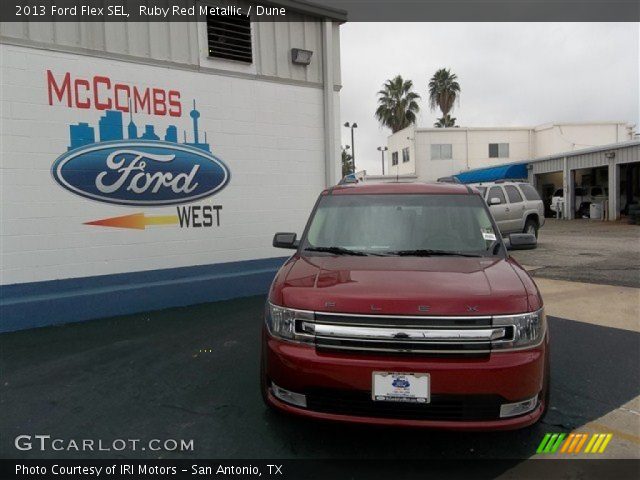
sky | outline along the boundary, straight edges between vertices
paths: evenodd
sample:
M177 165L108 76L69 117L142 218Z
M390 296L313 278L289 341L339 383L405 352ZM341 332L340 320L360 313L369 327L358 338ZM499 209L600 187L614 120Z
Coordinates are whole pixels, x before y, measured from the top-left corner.
M413 81L415 91L422 96L417 126L430 128L441 113L429 111L427 99L429 79L437 69L445 67L457 75L461 88L460 101L451 114L460 126L531 126L554 122L623 121L640 125L640 23L362 23L345 23L341 28L341 44L342 88L340 96L342 122L358 122L355 131L356 169L373 174L381 174L381 157L377 147L386 145L390 130L381 127L373 115L377 106L377 94L386 80L399 74ZM342 127L342 145L351 145L350 129Z

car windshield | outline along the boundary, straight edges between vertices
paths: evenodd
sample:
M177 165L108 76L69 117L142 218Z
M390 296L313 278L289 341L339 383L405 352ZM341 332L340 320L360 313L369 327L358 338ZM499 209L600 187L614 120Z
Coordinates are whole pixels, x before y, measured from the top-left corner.
M308 252L322 252L331 254L356 255L360 254L377 255L435 256L442 255L492 255L497 238L484 201L479 195L359 194L327 195L322 197L310 223L307 234L302 243L302 250Z

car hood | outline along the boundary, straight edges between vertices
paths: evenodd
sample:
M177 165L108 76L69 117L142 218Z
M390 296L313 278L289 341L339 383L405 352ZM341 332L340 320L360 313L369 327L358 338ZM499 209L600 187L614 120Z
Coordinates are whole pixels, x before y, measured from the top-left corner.
M530 311L530 293L525 287L525 283L533 284L519 264L503 258L437 257L372 257L318 256L306 257L294 256L289 260L271 293L271 300L286 307L317 311L333 311L342 313L416 315L485 315L519 313Z

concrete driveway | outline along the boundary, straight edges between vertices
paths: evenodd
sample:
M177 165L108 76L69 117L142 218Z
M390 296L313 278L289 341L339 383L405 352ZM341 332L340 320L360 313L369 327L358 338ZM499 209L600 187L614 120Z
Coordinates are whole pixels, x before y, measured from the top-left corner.
M531 272L534 277L558 279L600 284L619 285L640 288L640 226L627 224L622 222L608 222L585 220L575 220L571 221L548 219L539 234L538 248L534 250L512 252L513 256L523 265L534 267Z

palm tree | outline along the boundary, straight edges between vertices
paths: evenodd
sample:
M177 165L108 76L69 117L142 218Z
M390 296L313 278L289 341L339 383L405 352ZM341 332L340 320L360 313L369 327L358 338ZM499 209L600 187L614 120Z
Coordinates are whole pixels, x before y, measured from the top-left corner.
M449 69L442 68L436 71L430 80L428 85L429 91L429 105L432 112L438 107L443 114L442 118L437 121L435 127L450 127L455 126L455 118L451 118L448 114L453 108L454 104L459 98L461 90L457 79L457 75L451 73Z
M374 115L382 125L391 129L392 134L416 122L416 113L420 110L417 101L420 97L418 94L412 91L413 85L411 80L405 80L399 75L394 78L385 82L382 89L378 93L378 107Z
M448 113L442 117L438 119L437 120L434 124L434 127L440 128L449 127L456 127L455 123L456 119L455 117L451 117Z
M342 153L341 157L342 163L342 175L343 177L352 173L354 173L353 159L352 155L348 153L349 146L345 146L347 147L342 147Z

